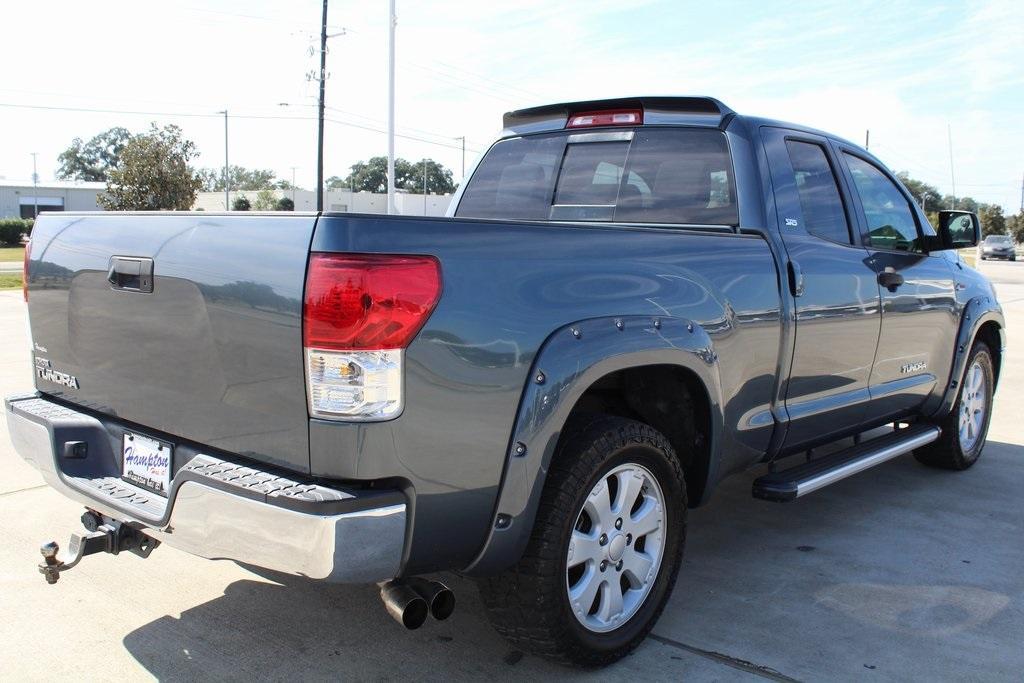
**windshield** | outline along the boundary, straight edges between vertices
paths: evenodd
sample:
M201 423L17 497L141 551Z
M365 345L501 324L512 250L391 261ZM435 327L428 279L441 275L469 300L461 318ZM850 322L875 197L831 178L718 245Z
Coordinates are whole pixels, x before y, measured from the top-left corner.
M620 131L568 132L506 139L493 145L469 181L455 215L461 217L531 220L608 221L635 223L711 225L738 225L738 213L732 165L725 134L715 129L654 127Z
M1010 239L1009 236L1003 235L990 235L985 238L985 243L989 244L993 244L1000 243L998 244L1010 243Z

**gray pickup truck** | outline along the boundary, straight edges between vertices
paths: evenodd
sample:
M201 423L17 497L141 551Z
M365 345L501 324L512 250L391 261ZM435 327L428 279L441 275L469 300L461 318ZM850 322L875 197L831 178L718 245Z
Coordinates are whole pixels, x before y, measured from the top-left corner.
M934 230L900 182L866 150L818 130L736 114L714 98L680 97L592 101L540 107L506 114L503 133L477 164L444 218L333 214L45 214L35 226L25 275L36 392L6 398L5 411L15 448L59 491L84 505L84 526L65 549L47 542L39 569L51 584L91 552L149 554L160 542L199 555L325 581L379 583L387 610L409 628L452 613L455 598L447 587L423 576L449 569L475 578L495 628L519 645L563 661L592 666L614 661L643 641L665 605L681 565L688 508L704 504L725 476L767 463L751 494L769 501L789 501L906 452L926 465L962 471L977 461L985 442L1004 346L1004 321L991 284L953 251L977 245L980 227L974 214L944 210Z

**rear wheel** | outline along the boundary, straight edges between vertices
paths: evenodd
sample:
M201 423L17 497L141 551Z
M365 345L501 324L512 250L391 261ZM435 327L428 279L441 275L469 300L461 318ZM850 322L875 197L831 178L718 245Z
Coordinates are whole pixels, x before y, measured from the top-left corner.
M986 344L977 341L968 359L967 367L953 411L940 423L943 432L937 440L915 451L914 455L921 462L927 465L946 469L963 470L972 466L978 459L985 444L991 416L991 409L994 386L994 373L991 352Z
M479 581L484 604L495 628L519 647L568 663L589 666L607 665L631 652L650 631L668 599L680 565L685 538L686 494L682 470L668 439L646 424L622 418L597 416L576 424L572 434L568 430L549 471L532 535L523 558L506 573Z

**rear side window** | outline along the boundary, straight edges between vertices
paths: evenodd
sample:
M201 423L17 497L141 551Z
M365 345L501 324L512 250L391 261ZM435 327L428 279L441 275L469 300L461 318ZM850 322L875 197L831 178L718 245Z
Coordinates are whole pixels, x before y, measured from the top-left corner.
M642 128L633 131L632 140L571 141L568 135L524 137L501 142L491 149L469 182L455 215L469 217L533 220L609 221L636 223L738 225L738 219L732 165L724 133L712 129Z
M868 229L870 246L877 248L897 251L922 252L922 241L919 235L915 218L907 199L893 182L879 169L869 162L848 153L844 153L845 158L863 207Z
M847 219L834 174L824 149L818 144L787 139L786 145L793 170L795 184L799 198L805 228L809 233L834 242L849 244L851 240Z
M624 222L726 225L738 225L738 218L731 160L724 134L718 130L654 128L637 130L630 151L625 177L615 214L615 220Z
M498 142L492 147L475 172L460 202L456 215L481 218L535 220L546 220L549 215L554 180L565 148L565 139L562 135L525 138L515 138Z

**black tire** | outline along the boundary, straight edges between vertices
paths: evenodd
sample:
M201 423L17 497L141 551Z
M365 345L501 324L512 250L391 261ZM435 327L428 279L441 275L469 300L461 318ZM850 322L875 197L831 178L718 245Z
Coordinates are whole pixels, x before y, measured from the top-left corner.
M608 665L628 654L643 641L662 612L676 580L684 549L687 513L686 490L682 468L668 440L661 433L640 421L591 414L568 425L548 472L538 512L526 551L517 564L500 575L477 580L488 617L496 630L516 646L563 663L590 667ZM571 536L586 498L600 479L625 463L640 465L653 475L663 495L665 545L661 563L649 593L631 617L616 629L601 633L587 629L573 613L566 586L567 552Z
M967 376L961 383L956 401L950 414L937 423L942 428L942 433L936 441L914 451L914 456L919 462L932 467L953 470L966 470L977 462L985 445L992 412L992 401L994 385L994 367L991 352L985 343L978 341L973 347L966 364L969 371L976 361L983 372L985 383L985 410L980 434L971 447L965 450L960 439L959 422L965 391L968 387Z

